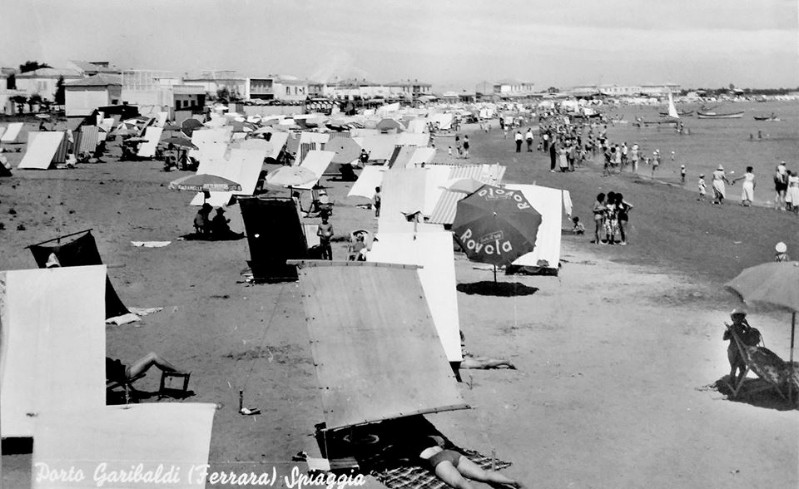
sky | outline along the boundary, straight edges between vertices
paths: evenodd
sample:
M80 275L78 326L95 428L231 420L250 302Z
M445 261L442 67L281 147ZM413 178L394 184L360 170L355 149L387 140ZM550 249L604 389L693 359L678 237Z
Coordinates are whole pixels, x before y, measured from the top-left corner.
M237 70L243 75L283 74L323 81L356 76L381 83L414 78L434 85L434 89L473 89L478 82L511 78L534 83L538 89L593 84L633 85L670 82L687 87L799 87L799 0L455 0L66 0L0 0L0 65L15 67L30 59L65 68L67 60L109 61L123 68L168 70L193 73L203 70Z

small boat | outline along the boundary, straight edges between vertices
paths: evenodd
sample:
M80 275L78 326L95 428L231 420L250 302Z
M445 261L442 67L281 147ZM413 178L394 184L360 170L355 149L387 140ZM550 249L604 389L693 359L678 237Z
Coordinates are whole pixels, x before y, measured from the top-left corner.
M745 112L741 111L739 112L727 113L705 112L697 112L697 118L702 119L733 119L742 118Z
M693 115L694 111L693 110L683 111L678 110L677 113L680 117L688 117ZM669 112L660 112L659 114L664 117L669 116Z
M776 115L772 113L770 116L753 116L756 121L780 121L780 118L776 117Z
M660 112L660 115L664 117L670 117L678 120L681 116L687 116L693 114L693 111L683 111L681 112L677 110L673 100L672 92L668 92L668 112Z

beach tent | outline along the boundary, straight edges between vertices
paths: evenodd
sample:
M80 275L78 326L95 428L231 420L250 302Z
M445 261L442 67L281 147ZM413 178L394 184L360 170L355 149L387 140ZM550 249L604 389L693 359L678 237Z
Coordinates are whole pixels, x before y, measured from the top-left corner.
M556 273L559 266L564 195L563 190L533 185L507 184L504 188L520 191L542 218L538 231L535 246L532 252L523 255L513 262L513 267L530 268L551 273Z
M433 123L438 123L439 129L444 130L450 130L453 120L453 114L449 113L437 113L431 115L430 118Z
M460 333L452 232L447 231L410 233L388 233L380 230L379 239L373 243L372 248L367 254L367 261L398 264L417 265L421 267L417 271L431 315L446 355L449 362L462 362L462 355L460 341Z
M406 169L388 171L383 175L381 211L378 224L382 221L407 221L406 215L422 211L424 207L427 175L425 169Z
M435 156L436 149L432 147L416 147L410 159L406 164L406 168L419 167L423 166L431 162Z
M289 136L289 134L285 132L273 132L268 142L271 146L269 150L267 151L266 158L270 158L276 160L280 154L282 149L285 147Z
M96 126L82 126L80 130L77 134L77 139L76 137L74 154L77 155L83 152L93 153L96 149L99 139L99 128Z
M353 185L347 196L350 197L363 197L367 199L374 199L375 187L382 186L383 176L387 169L382 166L366 166L361 172L357 180Z
M445 231L443 225L424 222L394 221L384 221L380 223L377 235L378 239L381 233L414 233L441 232Z
M422 212L425 217L429 217L433 212L441 196L445 190L444 187L449 180L451 171L450 167L435 165L425 167L426 176L425 187L425 196L424 203L422 207Z
M220 144L225 146L232 140L232 128L228 126L211 129L196 129L192 131L191 139L192 143L198 148L197 150L191 149L188 156L202 162L206 156L206 150L215 146L218 148ZM217 154L218 150L211 149L212 154Z
M0 126L0 140L2 140L2 136L3 136L6 130L6 127Z
M28 133L28 140L26 152L18 166L19 169L39 169L46 170L56 163L65 161L67 143L64 132L59 131L49 132L35 132L33 131Z
M71 267L93 265L102 265L102 260L94 237L89 230L80 232L29 246L37 265L41 268L45 268L50 254L55 254L62 267ZM104 311L106 319L121 316L129 312L120 299L111 284L110 279L106 278L105 301ZM81 236L75 238L76 234Z
M300 166L309 170L315 174L317 178L314 181L304 185L299 185L294 188L309 190L315 186L326 170L335 154L333 151L326 151L312 150L307 153L305 158L300 165Z
M363 140L362 146L369 154L369 160L374 161L389 160L391 157L395 147L397 144L397 134L377 134L375 135L365 136Z
M47 477L32 477L32 489L92 488L103 487L107 488L164 487L185 489L206 487L202 469L208 465L213 421L217 405L209 403L148 403L138 405L94 407L90 409L48 412L36 419L35 438L32 461L34 467L47 466L52 473L67 473L80 471L86 476L83 480L66 483L60 480L54 481ZM134 476L138 474L143 478L139 482L101 478L124 473ZM149 475L151 483L146 482Z
M260 148L237 148L231 149L219 155L213 155L202 160L196 174L216 175L238 183L241 187L241 191L225 192L210 192L211 197L215 199L213 205L224 201L225 206L233 195L253 195L261 172L266 151L265 147L261 146ZM198 193L189 205L202 205L204 201L203 193Z
M446 188L460 180L469 179L475 180L482 183L498 186L503 179L506 167L498 164L492 165L482 164L484 165L431 165L427 167L440 166L448 166L450 169L450 180L443 186ZM454 221L458 201L466 197L467 193L443 190L438 199L430 215L428 222L438 224L451 225Z
M427 121L418 117L417 119L413 119L407 122L406 126L407 126L406 132L403 134L409 134L414 133L419 134L426 133L427 129Z
M155 156L156 148L160 140L163 129L162 127L151 126L146 128L144 135L144 137L147 141L142 144L139 148L137 156L143 158L151 158Z
M9 271L0 272L0 313L4 352L0 397L0 425L3 437L33 437L36 420L54 409L87 409L105 407L105 320L103 299L106 281L106 266L75 267Z
M396 156L392 155L393 163L390 162L389 167L392 171L397 170L402 170L409 166L413 156L417 149L417 147L413 146L401 146Z
M22 129L24 124L20 122L14 123L9 123L6 130L0 139L0 142L5 143L12 143L16 142L19 135Z
M437 334L415 266L362 262L305 261L300 264L300 284L316 373L319 382L326 428L332 429L427 413L468 408L457 389L455 378Z
M397 138L396 145L407 145L423 147L427 147L429 140L429 135L422 133L417 133L406 132L397 134Z
M307 244L301 219L296 205L291 198L275 198L246 197L238 199L246 232L251 258L249 262L255 280L266 281L296 280L297 276L296 266L285 265L287 259L303 259L307 253Z

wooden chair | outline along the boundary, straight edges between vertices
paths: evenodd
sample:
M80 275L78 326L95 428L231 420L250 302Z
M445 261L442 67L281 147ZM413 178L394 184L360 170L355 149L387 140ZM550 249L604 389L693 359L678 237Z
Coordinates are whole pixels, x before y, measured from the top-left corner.
M112 394L121 389L123 393L125 404L128 404L132 401L137 401L135 395L138 391L132 386L136 381L146 376L146 372L130 379L120 380L107 380L106 391Z
M733 397L737 397L746 382L746 376L750 370L755 373L766 384L753 388L747 388L744 393L748 396L755 393L774 389L783 399L789 400L783 391L787 389L791 381L790 374L790 366L770 350L764 347L746 345L732 328L730 330L731 337L736 345L745 365L744 373L739 383L735 386L735 379L730 379Z

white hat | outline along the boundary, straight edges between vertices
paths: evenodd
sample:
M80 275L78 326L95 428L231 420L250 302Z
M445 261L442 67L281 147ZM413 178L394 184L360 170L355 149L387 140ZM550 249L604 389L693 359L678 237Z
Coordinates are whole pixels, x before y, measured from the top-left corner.
M775 247L776 252L780 253L784 253L787 252L787 245L783 242L779 242Z
M747 315L747 311L744 307L740 307L732 310L730 315L733 316L737 315L741 315L745 316Z
M56 268L61 266L60 262L55 254L56 253L51 253L49 256L45 265L45 268Z
M724 170L723 166L720 164L719 163L717 170Z

